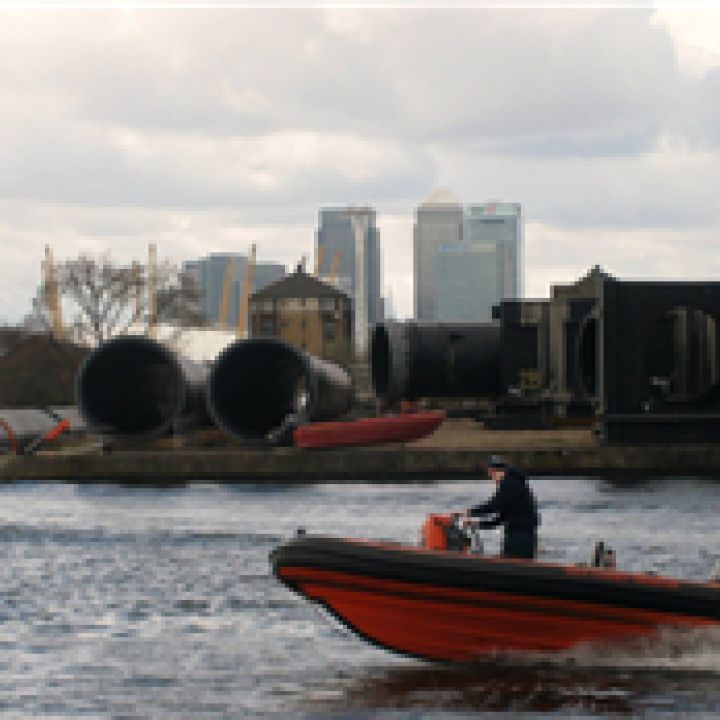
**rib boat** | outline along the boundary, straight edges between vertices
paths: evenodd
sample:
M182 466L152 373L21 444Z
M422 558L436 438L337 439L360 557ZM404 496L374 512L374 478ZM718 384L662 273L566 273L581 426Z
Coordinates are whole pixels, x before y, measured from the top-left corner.
M447 542L437 542L438 528L449 528L450 520L445 516L430 516L424 527L424 541L419 546L301 534L275 549L270 555L274 575L294 592L326 609L350 629L373 644L400 654L431 660L468 663L499 654L558 653L584 645L600 645L652 637L664 628L703 628L720 624L720 584L676 580L656 575L585 566L565 565L471 554L463 542L461 549L449 550Z

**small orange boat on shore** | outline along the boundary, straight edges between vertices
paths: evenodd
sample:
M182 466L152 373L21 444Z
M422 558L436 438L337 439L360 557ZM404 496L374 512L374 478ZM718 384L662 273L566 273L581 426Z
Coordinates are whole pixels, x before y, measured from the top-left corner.
M427 436L436 430L446 418L445 411L428 411L430 412L411 413L346 421L313 423L303 425L295 429L293 434L295 446L302 448L318 448L371 445L395 442L407 442Z

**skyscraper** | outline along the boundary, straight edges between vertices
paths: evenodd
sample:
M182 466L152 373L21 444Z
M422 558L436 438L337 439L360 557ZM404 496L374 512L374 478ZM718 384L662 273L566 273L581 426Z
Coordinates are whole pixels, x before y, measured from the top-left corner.
M364 354L367 349L370 327L382 319L382 306L380 294L381 281L379 235L376 225L376 212L371 208L363 207L321 209L319 213L319 225L316 236L318 257L322 259L318 270L320 277L332 280L336 287L350 296L353 304L353 345L357 354Z
M462 242L463 228L463 208L459 201L445 188L439 187L417 208L413 235L414 247L414 313L417 320L437 320L437 257L440 246L458 244Z
M217 323L220 319L220 310L228 262L231 262L231 282L228 307L227 327L236 327L242 294L246 283L248 266L248 255L236 253L212 254L200 259L183 263L183 270L194 279L200 292L200 310L209 323ZM254 270L251 294L287 275L286 266L277 263L257 262Z
M491 263L494 255L495 271L494 291L490 282L486 291L478 295L479 306L491 307L505 298L521 298L523 291L522 253L523 239L523 226L521 206L517 203L488 202L489 203L469 205L466 212L465 227L465 241L474 248L488 253L488 259Z
M482 322L491 320L492 308L504 298L513 298L522 296L521 252L523 231L520 205L516 203L490 203L469 205L466 209L445 189L439 187L417 210L414 238L415 262L415 315L420 320L448 322Z

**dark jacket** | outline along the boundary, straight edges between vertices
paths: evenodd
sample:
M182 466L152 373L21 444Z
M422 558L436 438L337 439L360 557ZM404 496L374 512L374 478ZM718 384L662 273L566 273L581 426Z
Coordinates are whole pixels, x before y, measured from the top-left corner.
M508 468L505 476L499 484L494 495L486 502L471 508L469 512L471 516L490 516L490 519L480 522L480 527L489 528L504 524L506 536L513 533L534 533L540 521L537 510L535 498L529 486L526 474L517 468Z

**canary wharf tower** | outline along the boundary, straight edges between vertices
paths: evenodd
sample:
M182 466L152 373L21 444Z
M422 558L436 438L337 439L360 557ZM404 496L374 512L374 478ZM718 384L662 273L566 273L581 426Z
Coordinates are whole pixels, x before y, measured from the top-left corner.
M370 328L382 319L380 242L375 210L369 207L321 208L319 215L319 226L316 234L317 252L322 258L318 271L321 277L328 279L332 276L331 282L339 289L349 295L353 302L353 339L355 351L361 355L366 352Z
M437 258L440 248L446 245L457 245L462 242L464 213L462 205L446 188L439 187L417 208L414 229L414 315L417 320L438 320L437 307Z
M446 322L483 322L491 320L493 307L505 298L518 298L522 296L522 240L523 230L520 204L494 202L464 206L445 188L438 188L417 210L414 232L415 280L415 316L418 320Z

